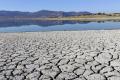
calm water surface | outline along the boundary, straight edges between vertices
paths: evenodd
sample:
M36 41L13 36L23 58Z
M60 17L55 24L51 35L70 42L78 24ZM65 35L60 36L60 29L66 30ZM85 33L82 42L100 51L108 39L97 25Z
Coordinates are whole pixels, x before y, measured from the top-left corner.
M97 22L59 22L61 23L57 22L53 23L49 22L49 23L46 22L42 23L43 22L39 23L41 22L33 23L32 24L30 23L13 22L0 22L0 32L31 32L46 31L71 31L86 30L107 30L120 29L120 22L114 22L110 21L112 22L99 22L101 23Z

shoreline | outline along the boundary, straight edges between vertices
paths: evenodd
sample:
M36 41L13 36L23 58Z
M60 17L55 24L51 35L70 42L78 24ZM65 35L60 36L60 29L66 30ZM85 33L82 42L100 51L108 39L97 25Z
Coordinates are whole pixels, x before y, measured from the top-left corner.
M104 29L102 30L68 30L56 31L30 31L26 32L28 31L22 32L0 32L0 34L10 34L8 33L13 34L11 33L16 34L14 33L18 34L21 33L19 34L32 33L48 33L61 32L94 32L98 31L99 32L104 31L102 32L108 31L106 32L113 31L120 31L120 29Z
M28 21L112 21L116 20L120 21L120 16L97 16L91 15L89 16L83 16L73 17L75 16L71 17L73 16L69 17L57 17L53 18L55 17L51 18L53 17L49 18L45 17L46 18L37 17L39 18L28 18L30 17L26 18L18 18L20 17L16 18L18 17L14 18L10 17L12 18L1 18L0 21L7 21L11 20L12 22L12 20L21 21L21 20Z

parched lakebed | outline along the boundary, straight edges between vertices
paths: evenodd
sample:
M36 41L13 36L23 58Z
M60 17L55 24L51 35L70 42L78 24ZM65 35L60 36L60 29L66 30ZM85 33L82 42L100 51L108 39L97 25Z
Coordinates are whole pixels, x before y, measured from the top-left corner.
M14 33L0 33L0 80L120 80L120 30L104 30L98 31L92 30L94 31L63 31L43 32L34 32Z

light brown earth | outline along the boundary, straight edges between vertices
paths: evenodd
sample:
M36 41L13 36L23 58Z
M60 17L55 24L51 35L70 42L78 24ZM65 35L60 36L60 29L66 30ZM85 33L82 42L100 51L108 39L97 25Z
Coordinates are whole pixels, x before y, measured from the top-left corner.
M53 32L37 32L17 33L0 33L0 80L120 80L120 30L112 30L110 31L65 31L61 32L57 31Z

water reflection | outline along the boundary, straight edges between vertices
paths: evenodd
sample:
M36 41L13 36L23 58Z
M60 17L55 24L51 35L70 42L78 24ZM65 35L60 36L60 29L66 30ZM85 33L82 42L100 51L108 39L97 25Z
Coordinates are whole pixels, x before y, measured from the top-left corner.
M105 21L93 21L95 22L87 21L34 21L28 20L30 21L18 20L19 21L15 20L7 20L5 21L0 21L0 32L31 32L46 31L71 31L76 30L74 31L81 30L107 30L120 29L120 24L119 20Z
M43 27L45 27L57 25L71 24L87 24L91 22L92 21L39 21L25 20L7 20L9 21L5 20L7 21L0 21L0 27L13 27L18 26L31 25L35 25Z

